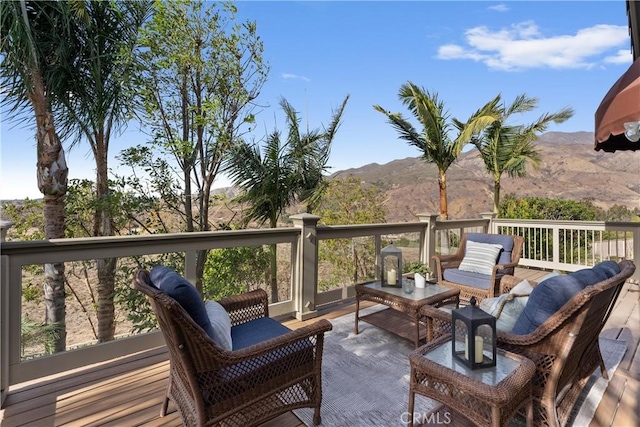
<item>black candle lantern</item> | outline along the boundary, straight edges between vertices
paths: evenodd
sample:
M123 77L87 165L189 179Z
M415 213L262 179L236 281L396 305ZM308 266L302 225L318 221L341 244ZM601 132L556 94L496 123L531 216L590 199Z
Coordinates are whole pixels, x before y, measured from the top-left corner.
M496 318L477 307L476 306L476 298L472 297L470 301L470 305L463 308L452 311L452 354L454 359L459 361L472 370L496 366Z
M391 244L387 246L380 251L381 263L381 285L384 287L401 287L402 283L402 254L401 250L394 246L392 241Z

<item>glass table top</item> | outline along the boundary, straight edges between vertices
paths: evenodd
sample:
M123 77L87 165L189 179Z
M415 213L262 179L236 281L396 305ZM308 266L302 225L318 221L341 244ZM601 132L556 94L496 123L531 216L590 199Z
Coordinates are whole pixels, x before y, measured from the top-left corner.
M407 299L418 301L450 290L452 289L428 282L424 288L418 288L414 286L414 289L412 293L405 293L400 285L393 287L382 287L380 280L375 282L372 282L362 285L368 288L379 290L396 296L400 296ZM409 281L413 282L413 279L403 278L402 281Z
M464 375L477 381L488 385L495 386L507 377L519 367L520 362L516 360L498 353L496 355L496 366L494 367L472 370L453 358L450 340L445 343L428 352L423 356L432 361L444 367Z

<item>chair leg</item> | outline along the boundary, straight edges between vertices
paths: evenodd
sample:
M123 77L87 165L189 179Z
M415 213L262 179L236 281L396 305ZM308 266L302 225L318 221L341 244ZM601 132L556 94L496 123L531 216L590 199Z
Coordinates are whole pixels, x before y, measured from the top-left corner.
M166 415L168 407L169 399L170 398L166 397L165 398L162 404L160 413L160 417L164 417Z
M315 407L313 421L314 425L319 426L321 423L320 406L319 405Z
M169 378L169 382L161 408L160 417L164 417L166 415L168 408L170 391L171 387L171 378Z

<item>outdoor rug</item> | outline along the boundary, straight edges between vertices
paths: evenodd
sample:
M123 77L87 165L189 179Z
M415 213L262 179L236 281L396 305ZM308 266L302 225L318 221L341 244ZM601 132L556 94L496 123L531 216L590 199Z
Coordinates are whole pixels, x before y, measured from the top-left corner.
M379 427L406 426L408 405L410 370L408 355L414 348L412 343L364 322L359 322L359 335L353 335L354 313L331 320L334 329L325 335L322 377L323 395L321 414L323 426L336 427ZM596 371L578 401L579 409L574 410L572 427L588 425L601 399L608 382ZM624 342L601 338L601 348L610 379L624 355L627 346ZM415 410L426 414L439 404L435 401L416 395ZM294 414L308 426L312 426L313 410L309 408L294 410ZM380 305L361 310L361 316L387 307Z

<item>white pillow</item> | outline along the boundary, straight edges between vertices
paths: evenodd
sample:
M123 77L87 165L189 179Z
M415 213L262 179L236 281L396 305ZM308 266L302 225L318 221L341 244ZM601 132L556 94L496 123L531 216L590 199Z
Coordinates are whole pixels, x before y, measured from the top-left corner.
M205 303L205 308L214 332L214 342L220 347L231 352L232 348L231 327L231 321L228 314L221 304L215 301L207 300Z
M533 288L527 280L524 280L512 288L510 292L494 298L485 298L480 303L480 308L486 312L496 317L496 327L498 331L511 332L515 324L527 303L530 294Z
M504 247L498 244L481 243L470 241L466 241L466 248L464 257L459 267L459 270L474 272L486 275L492 275L494 266L495 266L500 252Z

